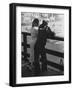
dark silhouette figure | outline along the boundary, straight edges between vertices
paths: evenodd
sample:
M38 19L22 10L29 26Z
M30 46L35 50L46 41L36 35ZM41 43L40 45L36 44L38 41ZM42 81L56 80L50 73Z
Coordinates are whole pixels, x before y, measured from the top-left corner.
M40 72L41 71L42 71L42 72L47 71L47 62L45 48L47 38L51 37L49 36L54 36L54 34L51 30L47 25L47 22L43 20L43 22L39 27L37 39L34 47L34 67L35 75L38 75ZM40 62L39 64L40 60L39 56L41 56L42 68L42 70L41 70L40 70Z

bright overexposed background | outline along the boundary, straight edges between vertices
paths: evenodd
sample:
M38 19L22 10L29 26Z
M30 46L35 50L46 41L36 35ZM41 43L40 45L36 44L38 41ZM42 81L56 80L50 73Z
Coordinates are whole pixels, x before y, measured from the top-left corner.
M72 6L73 4L73 0L1 0L0 3L0 90L10 90L14 89L18 90L22 89L22 90L26 89L24 90L35 90L33 89L38 90L36 89L41 90L39 89L44 90L44 89L47 90L61 90L63 89L66 90L64 89L68 90L72 90L73 88L73 83L69 84L54 85L39 86L24 87L20 87L12 88L8 85L9 81L9 4L14 2L15 3L27 3L38 4L42 4L55 5ZM73 64L72 67L73 69ZM72 37L73 39L73 36Z

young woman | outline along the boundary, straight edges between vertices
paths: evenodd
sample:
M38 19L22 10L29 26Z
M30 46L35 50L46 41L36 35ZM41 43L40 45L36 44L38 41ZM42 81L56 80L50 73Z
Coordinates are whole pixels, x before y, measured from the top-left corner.
M31 51L31 55L30 56L32 65L33 67L34 57L34 48L37 38L38 33L39 21L37 18L35 18L32 23L31 38L31 46L30 44Z

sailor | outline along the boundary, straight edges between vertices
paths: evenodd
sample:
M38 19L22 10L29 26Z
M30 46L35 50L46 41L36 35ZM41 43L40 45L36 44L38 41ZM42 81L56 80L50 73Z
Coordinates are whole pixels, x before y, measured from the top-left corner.
M45 47L47 39L47 37L48 39L51 34L53 37L54 34L48 26L48 24L44 19L42 23L40 26L39 26L37 38L34 48L34 63L35 73L38 74L42 71L43 72L46 71L47 71L47 61ZM40 69L40 62L39 64L40 60L39 56L41 56L42 68L42 70Z

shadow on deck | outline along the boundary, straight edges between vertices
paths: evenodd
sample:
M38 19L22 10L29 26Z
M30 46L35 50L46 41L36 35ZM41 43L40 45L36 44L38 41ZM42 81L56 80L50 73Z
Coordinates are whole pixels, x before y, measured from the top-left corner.
M53 76L64 75L63 71L56 71L52 69L48 68L48 70L47 71L38 73L38 75L35 75L34 72L27 67L22 67L22 77L29 77L42 76Z

